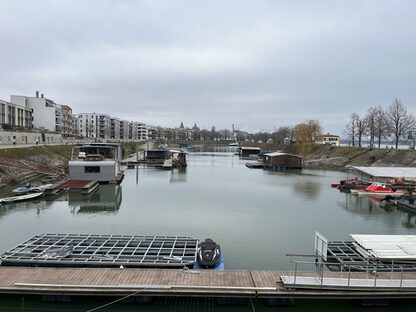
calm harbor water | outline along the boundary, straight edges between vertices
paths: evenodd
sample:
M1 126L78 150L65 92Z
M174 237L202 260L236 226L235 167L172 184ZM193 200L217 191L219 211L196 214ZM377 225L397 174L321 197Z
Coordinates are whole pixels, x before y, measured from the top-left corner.
M304 170L300 173L273 172L246 168L243 161L230 152L203 152L188 154L188 169L167 171L149 167L125 170L126 176L121 186L101 185L99 190L89 198L70 194L62 196L53 201L43 201L0 206L0 252L4 251L36 234L43 233L74 233L180 235L192 236L201 239L210 237L220 243L225 256L225 268L230 269L289 269L286 253L313 253L314 230L319 231L330 239L348 239L350 233L387 234L416 234L416 215L395 209L386 210L380 207L378 202L365 198L358 198L330 188L330 184L338 181L345 176L341 171Z
M192 236L201 239L211 237L220 243L225 256L225 269L289 269L287 253L313 253L314 231L319 231L331 240L348 239L350 233L387 234L416 234L416 215L393 208L381 208L377 202L367 198L358 198L331 188L330 184L344 178L344 172L317 170L304 170L300 173L274 172L246 168L243 161L228 148L188 154L188 169L169 171L143 166L125 171L126 176L121 186L101 185L97 192L88 197L66 194L53 201L41 200L37 202L0 206L0 253L35 235L42 233L76 233L178 235ZM141 311L193 311L197 308L201 311L253 311L250 306L230 308L216 306L212 301L168 300L140 308ZM27 297L25 303L26 311L60 310L81 311L100 305L103 301L92 299L78 301L69 305L40 304L39 299ZM344 301L341 309L338 303L301 301L292 311L366 310L353 303ZM0 297L0 311L21 311L22 299ZM133 311L139 308L126 305L114 305L102 311ZM399 303L399 311L413 310L413 303ZM261 303L255 302L255 311L270 310Z

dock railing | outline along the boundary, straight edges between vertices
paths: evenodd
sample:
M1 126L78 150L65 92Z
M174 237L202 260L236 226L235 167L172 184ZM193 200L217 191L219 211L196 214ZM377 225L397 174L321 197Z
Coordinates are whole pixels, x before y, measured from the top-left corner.
M305 277L305 272L314 272L314 288L321 288L328 287L330 280L337 280L336 288L344 288L349 289L358 287L356 281L359 280L362 288L375 290L378 288L392 288L401 290L404 287L416 288L416 273L414 270L416 263L415 261L404 261L400 263L394 263L394 259L389 263L375 263L367 264L363 269L363 265L356 266L353 264L349 264L342 262L328 261L340 258L328 256L327 261L323 261L321 257L317 257L313 255L287 254L290 259L289 278L285 283L286 287L299 288L303 284L302 277ZM405 274L412 271L410 276Z

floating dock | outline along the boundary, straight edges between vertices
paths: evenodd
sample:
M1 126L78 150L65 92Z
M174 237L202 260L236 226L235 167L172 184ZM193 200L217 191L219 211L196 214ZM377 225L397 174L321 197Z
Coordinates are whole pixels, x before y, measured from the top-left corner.
M167 269L101 268L78 268L14 267L0 266L0 293L4 294L33 295L104 296L125 296L129 295L146 296L164 296L250 298L293 298L316 299L375 299L416 298L415 273L404 273L403 278L407 284L399 288L398 284L393 287L373 287L374 277L366 278L366 274L355 272L351 273L352 284L348 287L345 279L339 279L339 274L334 272L326 272L323 288L318 281L315 272L299 272L296 278L288 271L231 271ZM345 281L345 285L333 287L329 285L334 279ZM384 280L392 278L390 274L378 276ZM400 281L400 276L395 276L389 284ZM359 288L354 287L358 282L368 286ZM310 285L304 283L313 281L315 289L311 289ZM291 283L294 279L298 279L295 285Z
M33 237L1 255L1 266L39 266L94 267L108 268L115 267L152 267L173 268L192 267L196 261L196 256L198 244L198 240L190 237L166 236L147 236L111 235L65 234L42 234Z
M77 191L78 191L82 194L87 195L92 193L97 189L99 185L98 181L92 180L64 180L57 183L52 186L47 190L46 191L46 195L51 195L59 193L66 189Z

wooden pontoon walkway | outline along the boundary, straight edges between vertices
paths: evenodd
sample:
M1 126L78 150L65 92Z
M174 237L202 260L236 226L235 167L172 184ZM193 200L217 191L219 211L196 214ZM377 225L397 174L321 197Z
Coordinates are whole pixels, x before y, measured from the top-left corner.
M416 289L379 290L378 291L364 290L294 289L285 288L279 277L290 272L268 271L222 271L204 270L200 271L169 269L137 269L127 268L123 269L97 268L58 268L36 267L10 267L2 266L0 270L0 294L71 295L101 296L105 295L118 296L130 295L136 292L140 295L147 296L182 296L215 297L284 298L314 298L318 299L337 298L351 299L382 298L416 298ZM366 277L365 273L351 272L351 276L358 279ZM416 273L405 273L405 279L416 279ZM298 273L298 276L315 276L312 272ZM337 276L337 273L327 273L327 276ZM382 273L387 278L391 278L390 274Z

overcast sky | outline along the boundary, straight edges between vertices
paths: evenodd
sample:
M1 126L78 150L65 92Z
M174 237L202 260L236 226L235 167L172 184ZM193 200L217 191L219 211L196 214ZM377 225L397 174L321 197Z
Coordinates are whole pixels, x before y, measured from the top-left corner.
M231 128L233 122L238 129L253 131L267 130L313 118L322 121L325 131L341 133L351 112L365 113L368 107L378 105L388 106L395 97L399 97L411 112L416 113L416 0L303 1L223 1L132 0L96 1L36 1L0 0L0 99L9 100L10 94L34 95L36 89L58 103L71 105L74 113L87 112L101 112L125 119L141 121L154 125L178 126L182 120L187 127L196 123L201 127Z

